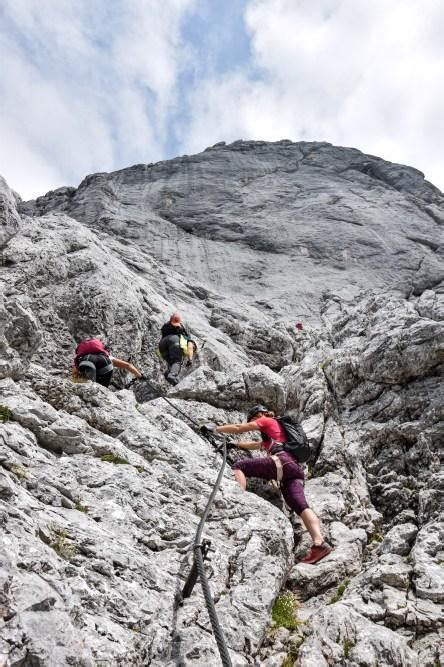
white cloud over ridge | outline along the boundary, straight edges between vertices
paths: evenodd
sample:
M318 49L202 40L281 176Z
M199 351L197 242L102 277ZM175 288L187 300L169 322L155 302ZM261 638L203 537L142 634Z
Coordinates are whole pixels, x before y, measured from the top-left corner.
M444 12L441 2L430 0L420 3L414 0L358 2L354 0L250 0L245 15L252 46L252 72L237 71L202 82L199 90L191 91L194 123L184 133L183 147L188 153L219 140L229 141L240 138L310 140L324 140L341 145L352 146L387 159L411 165L423 170L429 180L444 188L444 160L440 146L441 120L444 116Z
M12 186L27 198L63 184L75 184L88 173L107 170L139 162L163 159L166 120L170 107L175 104L176 82L187 50L180 37L180 23L192 5L192 0L170 0L164 3L153 0L78 1L66 0L4 0L0 10L0 51L3 68L0 80L0 170Z
M25 199L66 184L76 185L87 173L117 169L136 163L165 159L179 153L194 153L220 140L252 139L324 140L348 146L421 169L429 179L444 190L444 161L441 138L444 109L444 9L440 0L315 0L226 0L223 13L212 0L44 0L4 0L0 5L0 172ZM185 25L192 21L196 29L186 32ZM236 45L230 44L230 34L237 34ZM205 15L204 24L196 19Z

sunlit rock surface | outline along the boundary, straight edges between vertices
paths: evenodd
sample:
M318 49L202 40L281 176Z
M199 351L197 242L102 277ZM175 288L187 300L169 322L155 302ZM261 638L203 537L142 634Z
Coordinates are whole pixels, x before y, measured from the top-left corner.
M234 665L293 665L436 666L442 658L443 546L442 487L444 302L442 284L442 195L415 170L326 144L238 142L229 146L219 145L199 155L87 177L78 189L66 188L22 204L2 180L0 191L1 253L0 354L0 583L0 656L6 665L219 665L220 660L199 584L181 607L176 602L191 566L193 536L222 459L174 406L197 421L240 421L249 405L262 402L277 412L296 410L318 454L317 464L308 470L307 494L335 551L316 566L297 564L310 542L298 519L289 515L270 486L250 484L251 493L241 493L227 470L204 533L214 548L206 565L219 616ZM111 389L70 381L70 367L76 340L87 335L100 335L111 344L113 354L140 366L148 379L123 390L130 378L119 372ZM156 350L161 325L175 308L181 310L198 346L198 358L175 388L166 385ZM282 590L294 592L299 599L297 630L271 627L271 608ZM167 391L170 405L159 396Z
M243 295L250 304L259 305L263 311L298 319L318 320L320 299L326 291L352 298L363 288L398 289L402 295L418 294L439 284L444 278L442 235L444 197L418 170L388 162L353 149L336 147L326 143L281 141L277 142L239 141L229 145L219 144L197 155L184 156L156 164L140 165L109 174L104 173L87 176L78 188L62 188L21 206L19 210L35 215L50 212L64 212L90 228L128 245L122 260L142 272L130 249L136 246L180 274L188 284L198 282L229 296Z

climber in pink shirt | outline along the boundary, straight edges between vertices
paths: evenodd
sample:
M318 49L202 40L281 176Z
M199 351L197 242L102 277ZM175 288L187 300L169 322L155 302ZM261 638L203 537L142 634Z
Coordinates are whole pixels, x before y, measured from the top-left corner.
M302 560L303 563L315 563L325 557L332 551L332 547L325 541L321 533L319 519L313 510L309 506L304 493L304 472L300 463L289 452L283 451L279 444L287 441L287 436L281 425L274 417L274 413L268 411L266 407L257 404L248 412L247 423L218 426L214 425L213 432L224 434L241 434L253 431L259 431L263 437L261 441L254 440L234 443L238 448L252 450L265 449L267 456L258 458L245 459L234 464L232 468L236 479L242 489L246 491L247 477L256 477L267 480L276 480L280 482L281 491L287 505L300 516L313 541L311 549Z

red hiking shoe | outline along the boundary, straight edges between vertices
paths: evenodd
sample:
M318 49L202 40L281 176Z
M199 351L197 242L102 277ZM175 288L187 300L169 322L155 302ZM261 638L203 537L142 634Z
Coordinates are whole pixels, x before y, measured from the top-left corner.
M328 543L324 542L323 544L319 546L313 545L310 550L306 555L300 562L304 563L313 564L317 562L325 557L330 554L333 549Z

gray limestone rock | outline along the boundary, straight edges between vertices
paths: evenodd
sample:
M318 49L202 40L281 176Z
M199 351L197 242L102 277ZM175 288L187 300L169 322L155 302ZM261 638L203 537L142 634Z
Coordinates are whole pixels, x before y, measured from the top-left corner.
M419 531L412 553L414 565L414 579L416 595L421 598L443 603L444 599L444 582L442 562L443 564L444 522L430 522Z
M221 462L220 454L195 431L205 421L241 422L249 405L260 402L277 412L289 410L298 415L317 454L317 462L306 467L306 495L335 551L314 566L298 563L311 541L298 518L289 515L272 486L251 482L242 494L227 470L204 532L215 548L205 566L234 665L276 664L290 658L298 665L436 665L442 622L442 491L444 303L442 288L442 196L418 171L327 144L279 142L220 144L199 155L87 177L79 188L62 188L32 202L20 202L2 181L0 196L2 239L0 330L0 651L12 664L70 665L217 665L219 658L199 584L180 608L175 603L191 566L193 536ZM71 382L70 369L76 341L85 335L99 335L111 345L113 354L140 367L147 378L124 390L130 378L125 372L114 373L115 387ZM164 364L155 353L161 325L178 308L199 349L192 367L182 369L180 383L172 389L163 379ZM298 591L297 630L270 629L272 606L283 587ZM230 452L231 462L248 454L237 450Z
M196 644L211 663L216 653L198 588L180 611L174 607L174 594L183 586L189 567L189 550L196 523L215 477L212 449L176 417L161 415L151 421L121 396L126 412L126 426L117 439L87 425L82 419L58 410L34 396L30 389L4 379L0 385L2 405L10 408L13 421L7 422L0 443L1 462L0 504L7 520L2 542L1 577L9 610L1 638L10 646L10 661L20 661L27 655L46 664L67 664L82 657L87 665L108 659L118 664L167 664L172 648L180 655L192 654ZM242 494L227 477L206 531L216 551L211 563L213 593L219 598L218 611L237 664L246 664L241 656L247 643L253 652L258 648L271 604L282 583L292 549L292 530L284 515L254 496ZM95 395L101 391L103 412L119 400L101 387L88 385ZM190 618L194 618L201 629L199 638L186 630ZM236 617L246 613L250 614L248 628ZM92 410L83 385L84 411ZM53 631L38 632L42 624L49 623ZM65 404L69 406L68 386L59 390L66 393ZM169 638L171 629L176 635L172 645Z
M326 289L350 298L364 288L396 288L404 295L419 294L440 284L444 278L442 258L442 216L443 196L417 170L389 163L355 150L314 142L266 142L240 141L229 145L217 146L197 155L181 157L153 165L138 165L109 174L101 173L86 177L77 189L63 188L20 206L20 212L38 216L53 211L63 212L103 234L138 246L165 266L177 271L191 284L199 283L230 296L241 295L265 311L286 315L293 324L301 320L317 321L319 302Z
M309 636L300 649L296 663L297 667L313 667L320 665L358 664L367 667L393 666L402 667L416 667L415 653L410 649L405 639L395 632L380 625L372 623L343 603L337 603L326 607L322 612L311 617L308 630Z
M0 250L3 251L3 249L11 238L16 234L19 229L21 224L20 217L17 211L17 203L16 198L4 179L0 175ZM2 254L2 266L4 266L6 261Z
M408 524L402 524L396 525L385 535L384 540L381 546L382 553L392 553L404 556L408 555L411 549L412 544L416 537L418 530L416 524L406 523Z
M4 298L4 293L0 292L0 378L11 377L18 378L24 373L29 365L32 356L37 350L42 340L42 333L38 323L32 311L24 306L20 297L14 297Z

